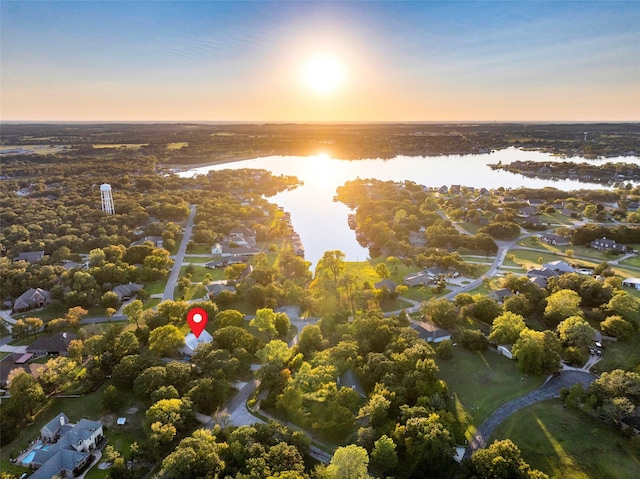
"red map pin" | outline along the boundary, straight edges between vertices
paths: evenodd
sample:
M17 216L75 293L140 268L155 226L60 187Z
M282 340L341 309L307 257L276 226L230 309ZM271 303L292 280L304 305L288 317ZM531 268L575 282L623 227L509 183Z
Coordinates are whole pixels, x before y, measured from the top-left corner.
M187 321L194 335L198 338L202 332L204 330L208 320L208 314L204 309L200 308L192 308L187 314Z

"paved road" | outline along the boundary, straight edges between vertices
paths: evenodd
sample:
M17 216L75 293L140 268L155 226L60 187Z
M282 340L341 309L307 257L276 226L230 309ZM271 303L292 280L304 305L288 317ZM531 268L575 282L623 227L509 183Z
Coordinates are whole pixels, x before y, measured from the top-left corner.
M164 292L162 300L174 300L174 292L186 251L187 245L190 240L192 233L194 218L196 214L196 205L191 205L190 210L190 214L187 221L182 239L177 253L174 260L174 265L168 279Z
M586 387L597 377L591 373L580 371L563 371L557 376L551 378L540 387L530 393L508 402L495 410L491 416L480 425L476 434L465 453L465 458L471 457L472 453L478 449L485 447L486 442L495 429L507 418L514 413L524 408L537 402L559 397L561 388L569 388L575 384L580 383Z

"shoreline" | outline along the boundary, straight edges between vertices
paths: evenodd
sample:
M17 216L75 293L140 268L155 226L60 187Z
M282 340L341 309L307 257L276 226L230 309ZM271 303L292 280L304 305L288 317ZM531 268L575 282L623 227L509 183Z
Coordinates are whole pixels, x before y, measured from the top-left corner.
M215 161L210 161L202 163L177 164L169 163L165 164L161 164L162 167L173 169L179 169L188 170L198 168L237 162L258 159L273 155L263 155L261 156L252 156L232 157Z

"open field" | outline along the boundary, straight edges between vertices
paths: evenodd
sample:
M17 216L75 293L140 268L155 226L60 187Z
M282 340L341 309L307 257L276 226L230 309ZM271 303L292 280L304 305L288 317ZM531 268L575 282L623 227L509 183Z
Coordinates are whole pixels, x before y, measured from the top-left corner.
M640 468L640 459L637 453L633 451L629 439L610 427L580 411L565 408L560 400L551 400L535 404L514 414L498 427L492 436L490 442L509 437L522 451L523 457L531 466L548 474L551 478L574 479L636 479Z
M155 282L146 283L144 288L148 293L152 295L155 294L159 294L163 293L166 286L167 280L168 279L162 279L164 280L154 281Z
M191 248L188 248L187 255L190 254L206 254L210 255L211 253L211 247L207 245L203 244L195 244L195 246Z
M467 439L471 439L475 433L476 429L496 408L512 399L523 395L533 390L542 384L544 378L540 376L523 375L517 368L515 361L510 360L491 351L486 351L482 353L473 353L459 346L454 349L454 358L448 361L437 359L437 363L440 369L440 377L445 380L448 386L452 409L458 418L467 423L465 434Z
M144 146L148 146L148 144L140 143L130 143L128 144L94 144L92 145L94 149L138 149Z
M170 150L175 150L179 149L183 147L187 147L189 146L189 142L173 142L175 143L170 143L167 145L167 149Z

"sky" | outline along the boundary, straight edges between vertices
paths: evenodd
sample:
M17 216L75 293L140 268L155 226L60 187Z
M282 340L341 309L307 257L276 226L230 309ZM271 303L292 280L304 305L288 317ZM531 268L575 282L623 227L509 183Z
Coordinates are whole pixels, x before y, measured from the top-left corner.
M452 121L640 121L640 2L454 1L375 2L283 1L188 1L176 2L0 1L0 120L5 121L94 121L343 122ZM326 59L308 78L307 64L317 58Z

